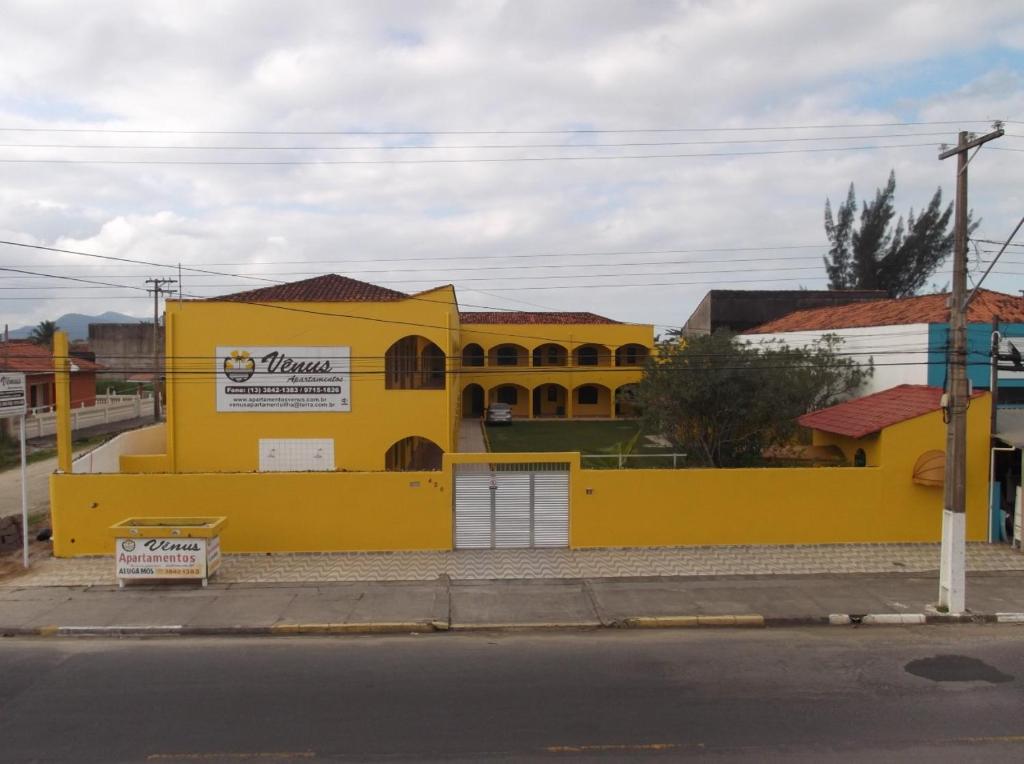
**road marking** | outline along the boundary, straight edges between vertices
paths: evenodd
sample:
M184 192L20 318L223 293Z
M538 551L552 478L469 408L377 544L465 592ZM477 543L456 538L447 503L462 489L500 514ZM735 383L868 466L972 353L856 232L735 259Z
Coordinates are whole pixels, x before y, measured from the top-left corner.
M684 744L672 743L648 743L644 744L618 744L572 745L549 746L544 748L544 751L552 753L573 753L627 751L657 751L674 750L689 747L705 748L703 743Z
M161 753L148 755L146 759L151 761L166 760L183 760L254 759L270 758L279 759L283 758L288 759L308 759L316 757L316 753L311 751L301 752L224 752L186 753Z
M972 737L954 738L949 742L958 743L1024 743L1024 735L1010 735L1006 736L994 736Z

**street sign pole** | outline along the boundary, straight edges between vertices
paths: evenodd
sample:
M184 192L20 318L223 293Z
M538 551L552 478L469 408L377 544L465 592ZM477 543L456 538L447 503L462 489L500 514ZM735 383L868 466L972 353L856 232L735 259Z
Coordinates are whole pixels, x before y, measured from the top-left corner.
M24 413L20 416L20 447L21 481L22 523L23 547L23 565L25 569L29 569L29 526L27 480L27 456L26 433L26 417Z

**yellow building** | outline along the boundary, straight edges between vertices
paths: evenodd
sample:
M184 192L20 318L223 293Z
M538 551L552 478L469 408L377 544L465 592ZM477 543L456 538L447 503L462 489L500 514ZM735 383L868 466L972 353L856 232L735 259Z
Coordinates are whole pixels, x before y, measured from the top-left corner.
M653 346L653 326L620 323L588 313L460 313L453 286L409 295L334 274L203 300L168 300L166 313L167 403L165 448L156 454L124 456L120 471L174 473L321 470L359 471L440 469L442 453L456 451L460 417L481 417L486 405L499 400L513 404L515 416L608 417L631 413L622 392L641 378L642 366Z

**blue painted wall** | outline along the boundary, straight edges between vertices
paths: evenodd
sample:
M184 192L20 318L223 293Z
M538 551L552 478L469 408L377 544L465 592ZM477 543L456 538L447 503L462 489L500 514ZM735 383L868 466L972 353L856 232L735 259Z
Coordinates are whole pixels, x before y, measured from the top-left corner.
M968 347L967 365L968 377L974 388L989 389L990 381L991 324L983 323L973 323L968 325L967 339ZM944 387L946 371L946 350L948 339L949 327L947 323L929 325L928 385ZM1019 337L1023 340L1019 346L1024 352L1024 323L1000 323L1000 331L1005 338ZM1000 387L1024 387L1024 379L1004 379L1000 380Z

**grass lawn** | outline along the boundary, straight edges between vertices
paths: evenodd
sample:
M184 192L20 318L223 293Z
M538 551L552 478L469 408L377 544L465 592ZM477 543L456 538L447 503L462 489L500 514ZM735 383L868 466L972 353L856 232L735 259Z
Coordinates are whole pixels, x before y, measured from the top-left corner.
M0 471L20 467L20 447L17 440L0 440ZM111 433L89 437L73 439L72 446L74 450L88 449L101 444L113 437L117 433ZM30 464L56 456L57 452L56 448L34 450L26 456L26 463Z
M487 426L487 435L493 452L513 452L578 451L582 453L617 453L620 444L624 449L639 431L639 422L626 420L592 421L529 421L517 420L509 425Z

